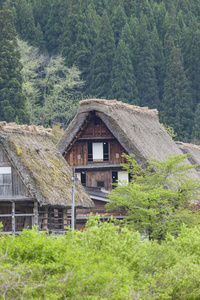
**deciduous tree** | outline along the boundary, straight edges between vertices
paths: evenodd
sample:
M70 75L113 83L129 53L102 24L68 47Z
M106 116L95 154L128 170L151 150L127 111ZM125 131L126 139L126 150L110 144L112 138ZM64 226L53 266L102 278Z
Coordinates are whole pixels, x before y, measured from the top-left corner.
M134 229L139 231L141 234L145 233L149 239L164 239L168 231L174 235L178 234L183 223L187 224L187 226L193 226L198 220L193 210L189 210L192 206L191 200L197 200L199 196L200 181L189 176L189 175L195 167L183 162L188 158L188 154L169 156L166 161L161 161L154 159L148 162L149 166L145 169L141 168L134 159L134 155L124 155L128 163L123 167L131 174L132 180L127 184L120 184L108 195L111 202L107 205L108 209L119 209L122 207L127 209L129 226Z

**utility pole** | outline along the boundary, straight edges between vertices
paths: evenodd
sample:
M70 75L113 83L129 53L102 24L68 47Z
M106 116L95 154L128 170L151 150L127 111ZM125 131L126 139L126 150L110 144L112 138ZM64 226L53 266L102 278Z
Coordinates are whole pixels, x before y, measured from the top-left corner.
M71 213L71 230L74 231L75 227L74 229L75 225L74 227L75 223L75 208L74 199L75 183L75 169L73 166L72 170L73 168L72 183L72 198Z

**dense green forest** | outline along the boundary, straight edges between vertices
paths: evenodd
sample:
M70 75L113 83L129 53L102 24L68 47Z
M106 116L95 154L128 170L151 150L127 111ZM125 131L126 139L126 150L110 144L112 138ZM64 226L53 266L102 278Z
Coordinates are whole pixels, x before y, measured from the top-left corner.
M24 122L47 125L51 125L57 122L63 123L66 128L76 111L79 100L86 98L96 98L117 99L135 105L145 106L158 109L161 122L174 128L178 140L199 142L200 138L199 124L200 114L200 0L6 0L0 0L0 120Z

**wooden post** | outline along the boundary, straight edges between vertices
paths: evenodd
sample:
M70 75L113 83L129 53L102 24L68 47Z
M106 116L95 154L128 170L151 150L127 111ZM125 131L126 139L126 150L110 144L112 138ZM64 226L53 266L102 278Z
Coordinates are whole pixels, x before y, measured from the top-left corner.
M74 231L75 225L75 217L74 202L74 198L75 182L75 169L73 166L73 170L72 183L72 200L71 215L71 230Z
M34 203L34 226L38 226L38 204L36 200Z
M12 234L15 234L15 203L16 202L12 201Z
M76 206L74 209L74 229L76 229Z

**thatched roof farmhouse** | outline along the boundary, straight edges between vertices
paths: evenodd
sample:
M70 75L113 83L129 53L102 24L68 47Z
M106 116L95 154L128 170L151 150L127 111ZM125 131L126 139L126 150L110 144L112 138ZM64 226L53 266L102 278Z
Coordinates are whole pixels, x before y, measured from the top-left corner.
M135 158L138 163L145 167L148 160L155 158L161 160L167 159L168 155L175 155L182 154L182 150L177 145L159 122L158 113L156 109L149 109L146 107L140 107L120 102L116 100L89 99L81 101L76 116L64 133L57 145L58 149L70 165L75 167L77 176L94 201L98 212L102 203L106 203L108 200L105 190L112 190L112 184L119 180L129 180L128 175L122 172L121 164L125 161L121 156L122 153L135 154ZM191 176L195 178L199 177L195 170Z
M66 209L71 207L72 189L72 170L67 164L51 140L52 137L50 131L41 127L22 125L17 125L13 123L0 122L0 219L4 224L4 231L11 231L11 227L14 226L19 229L21 227L16 224L10 224L12 220L5 220L3 214L10 214L14 207L13 203L15 203L15 209L16 217L18 212L18 216L28 214L27 217L35 217L33 224L39 225L40 229L65 229L67 224L67 213ZM75 203L76 207L90 207L94 205L91 200L80 183L76 181L75 196ZM25 222L26 216L22 216L23 217ZM54 224L56 219L56 225Z
M114 100L91 99L80 101L80 105L77 113L74 119L64 133L57 145L61 153L64 154L69 147L78 138L84 127L91 112L95 112L102 120L113 135L119 142L128 154L134 153L137 161L141 164L146 164L146 161L155 158L162 160L166 159L168 155L174 155L181 154L182 152L163 127L159 122L158 113L157 109L149 109L146 107L140 107L124 103Z

